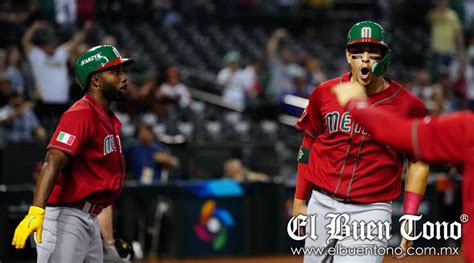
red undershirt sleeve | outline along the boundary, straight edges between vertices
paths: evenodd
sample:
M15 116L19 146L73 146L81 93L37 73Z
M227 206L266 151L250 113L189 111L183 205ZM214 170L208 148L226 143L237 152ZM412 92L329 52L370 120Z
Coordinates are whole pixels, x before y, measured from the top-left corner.
M389 145L402 151L413 153L412 140L412 130L416 127L413 120L406 119L389 112L374 108L370 108L367 102L363 100L352 100L346 106L354 120L360 124L364 129L380 143Z
M422 119L407 119L379 109L369 107L366 101L362 100L353 100L348 103L346 107L350 112L353 118L372 136L380 143L386 144L399 150L408 152L414 155L415 157L428 162L439 162L462 163L464 159L467 135L466 132L466 124L474 120L472 113L466 112L460 112L433 118L429 117Z

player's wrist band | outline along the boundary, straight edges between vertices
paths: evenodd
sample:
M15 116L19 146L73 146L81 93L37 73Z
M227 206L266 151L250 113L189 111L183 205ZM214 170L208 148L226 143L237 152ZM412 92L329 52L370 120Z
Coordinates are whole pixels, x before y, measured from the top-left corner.
M301 163L308 163L309 159L309 153L310 153L309 149L302 146L301 145L298 154L297 161Z
M408 191L406 191L405 194L405 198L403 208L403 213L406 214L410 214L412 215L417 214L419 207L423 197L421 194L416 193Z

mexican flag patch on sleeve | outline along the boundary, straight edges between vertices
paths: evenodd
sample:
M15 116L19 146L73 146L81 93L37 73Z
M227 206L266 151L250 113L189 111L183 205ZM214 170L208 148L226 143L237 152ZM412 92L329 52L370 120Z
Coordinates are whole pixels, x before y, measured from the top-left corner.
M56 139L58 141L70 146L72 145L76 137L76 136L61 131L58 135Z

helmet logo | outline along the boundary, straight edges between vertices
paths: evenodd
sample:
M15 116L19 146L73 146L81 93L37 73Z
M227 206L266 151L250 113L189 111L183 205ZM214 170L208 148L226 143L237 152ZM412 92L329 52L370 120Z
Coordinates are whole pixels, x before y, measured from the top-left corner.
M364 38L371 38L372 36L372 31L370 27L362 27L361 30L361 37Z
M81 61L81 66L83 66L88 63L93 61L104 60L105 60L105 63L109 62L109 59L106 57L100 54L96 54L94 55L89 57ZM104 64L103 62L102 64Z
M85 64L95 60L99 58L100 56L100 54L96 54L94 55L89 57L81 61L81 66L83 66Z

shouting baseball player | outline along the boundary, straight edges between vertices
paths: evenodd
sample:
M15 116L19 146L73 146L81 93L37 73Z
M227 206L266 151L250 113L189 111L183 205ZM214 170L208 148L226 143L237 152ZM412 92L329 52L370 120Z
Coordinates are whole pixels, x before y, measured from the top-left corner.
M387 109L400 116L415 117L423 117L427 115L427 111L422 102L395 81L382 77L390 62L391 54L384 29L377 22L363 21L352 26L347 35L346 58L352 71L320 84L310 96L309 104L296 124L296 128L304 132L304 136L298 156L297 182L293 210L294 215L303 214L316 215L317 239L307 238L305 242L306 247L328 248L338 246L350 248L372 245L386 247L389 241L383 238L374 240L350 238L328 240L329 235L325 227L331 221L325 216L329 213L339 214L346 213L350 215L350 222L358 221L391 222L392 206L391 202L399 196L401 191L401 175L405 158L404 153L377 143L363 128L353 121L351 115L340 106L331 90L334 85L346 82L358 82L367 90L369 103L374 107ZM423 194L425 190L429 169L427 165L410 158L408 166L404 207L404 213L416 214ZM304 262L382 262L384 255L367 255L348 258L344 255L331 255L327 253L320 255L305 255ZM402 240L401 247L406 250L411 244L406 240ZM305 202L311 189L311 195L307 209Z
M46 157L36 184L33 203L27 215L16 228L12 243L17 249L24 248L26 239L32 232L36 232L37 254L37 262L103 262L102 244L97 215L117 197L122 189L124 177L124 163L119 135L121 123L108 108L113 101L124 102L127 97L127 78L123 67L133 61L128 58L122 58L114 46L102 45L91 48L78 57L75 67L76 78L86 94L63 114L47 148Z
M473 185L474 171L474 150L473 146L474 134L473 128L474 116L473 112L459 112L437 117L428 117L424 119L410 119L376 108L371 108L366 99L364 88L354 83L345 83L335 87L334 91L341 106L346 108L357 122L361 124L372 137L381 143L389 145L403 151L409 152L424 161L433 163L446 162L463 166L464 173L462 186L463 212L469 216L474 215L474 205L472 192L474 189ZM474 262L474 223L470 220L463 225L463 252L466 262Z

